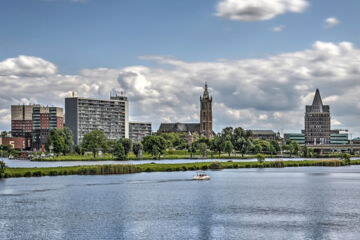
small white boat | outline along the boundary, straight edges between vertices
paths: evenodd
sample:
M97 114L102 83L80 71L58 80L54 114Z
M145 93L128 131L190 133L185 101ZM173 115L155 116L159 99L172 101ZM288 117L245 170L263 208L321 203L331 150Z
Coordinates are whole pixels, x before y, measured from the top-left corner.
M210 180L210 176L202 172L198 172L193 178L193 180Z

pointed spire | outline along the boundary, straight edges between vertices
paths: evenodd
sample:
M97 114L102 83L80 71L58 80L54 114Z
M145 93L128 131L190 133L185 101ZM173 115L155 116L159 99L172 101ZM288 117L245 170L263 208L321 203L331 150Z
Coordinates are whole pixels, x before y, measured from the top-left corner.
M322 107L323 105L319 90L320 89L316 89L316 91L315 96L313 101L312 106L317 106L321 107L320 106Z
M207 82L205 82L205 89L203 94L203 98L209 98L209 96Z

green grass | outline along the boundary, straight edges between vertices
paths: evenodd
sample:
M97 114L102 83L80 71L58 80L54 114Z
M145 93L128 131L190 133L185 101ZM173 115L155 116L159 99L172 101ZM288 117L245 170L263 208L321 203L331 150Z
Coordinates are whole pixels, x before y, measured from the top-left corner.
M296 161L270 161L262 163L254 162L234 162L230 161L226 162L212 162L190 163L168 164L155 164L123 165L106 165L84 166L61 167L45 168L7 168L5 171L4 177L8 178L13 177L33 177L46 176L69 175L95 175L118 174L136 173L143 172L188 171L214 169L248 168L272 168L295 167L320 166L336 167L341 166L345 166L345 162L340 160L331 159L329 160L318 160ZM360 165L360 160L352 160L350 165Z

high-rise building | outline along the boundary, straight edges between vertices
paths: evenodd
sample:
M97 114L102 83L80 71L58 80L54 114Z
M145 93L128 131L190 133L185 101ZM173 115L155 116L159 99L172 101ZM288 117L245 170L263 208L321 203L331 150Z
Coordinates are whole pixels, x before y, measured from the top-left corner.
M207 83L205 83L205 89L202 97L200 97L200 133L208 138L212 137L213 135L212 122L212 97L209 96L208 90Z
M65 118L66 126L73 132L73 139L75 144L80 144L85 134L89 133L93 130L100 130L104 132L105 136L109 139L116 140L122 138L129 138L129 110L127 96L110 95L110 100L94 99L90 98L72 97L65 98L65 111L66 113Z
M151 122L130 122L129 125L129 138L134 142L140 142L142 139L144 137L152 134L152 126Z
M11 127L12 137L20 137L25 138L28 143L26 145L31 147L33 149L38 150L43 149L47 141L47 137L51 129L59 129L63 128L64 122L64 117L63 108L53 107L46 107L39 105L11 105Z
M317 88L315 95L312 105L307 105L305 115L305 144L330 144L330 137L331 133L330 128L330 109L329 105L323 105L319 90Z

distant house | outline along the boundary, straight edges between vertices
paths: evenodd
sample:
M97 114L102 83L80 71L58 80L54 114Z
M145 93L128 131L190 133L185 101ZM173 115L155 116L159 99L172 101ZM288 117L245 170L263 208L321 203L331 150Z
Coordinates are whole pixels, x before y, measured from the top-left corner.
M190 132L192 134L196 133L200 135L200 123L161 123L160 127L159 128L158 133L186 133L186 134Z
M254 139L271 140L276 140L279 135L280 134L278 134L271 130L249 130L253 133L252 134L251 138Z

